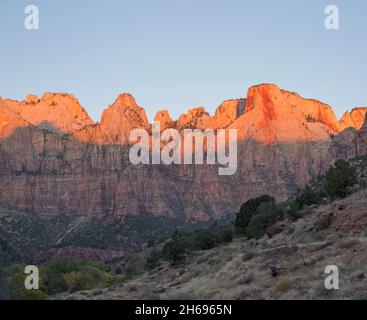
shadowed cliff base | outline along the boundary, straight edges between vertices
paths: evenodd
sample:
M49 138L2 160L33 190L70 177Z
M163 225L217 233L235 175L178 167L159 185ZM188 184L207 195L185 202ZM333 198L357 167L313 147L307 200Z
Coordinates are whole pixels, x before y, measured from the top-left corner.
M18 128L13 135L0 143L0 186L2 191L0 195L0 203L17 209L28 210L41 216L55 216L61 214L80 216L111 217L146 214L154 216L165 216L178 218L189 221L200 219L217 218L226 213L235 212L240 204L250 198L266 193L283 200L323 173L333 160L351 158L363 153L358 131L349 129L326 141L291 142L264 144L251 139L238 142L238 170L233 176L218 176L218 165L132 165L129 160L127 146L83 143L71 136L33 127Z

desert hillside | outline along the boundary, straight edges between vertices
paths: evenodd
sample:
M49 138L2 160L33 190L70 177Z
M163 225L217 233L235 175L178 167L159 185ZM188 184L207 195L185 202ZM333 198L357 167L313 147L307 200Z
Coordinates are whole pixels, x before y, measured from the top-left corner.
M104 289L98 289L57 297L67 299L242 299L367 299L366 271L367 257L367 190L358 192L347 198L330 204L308 209L306 217L294 223L285 223L283 232L271 238L263 237L257 241L238 239L229 244L207 251L199 251L188 255L184 264L176 266L166 264L131 281ZM340 291L330 291L324 289L324 281L327 276L324 272L326 265L337 265L340 269ZM274 265L280 269L277 276L272 276L271 269ZM330 225L319 227L320 222L330 218Z

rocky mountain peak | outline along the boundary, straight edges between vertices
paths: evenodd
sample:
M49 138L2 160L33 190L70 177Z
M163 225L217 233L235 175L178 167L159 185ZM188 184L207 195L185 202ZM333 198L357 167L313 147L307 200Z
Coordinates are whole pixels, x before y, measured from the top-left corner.
M40 100L36 95L28 95L24 101L20 102L12 100L7 100L4 104L21 118L35 126L47 127L47 129L54 129L57 131L64 133L73 133L89 125L94 124L92 120L84 109L74 95L62 93L52 93L46 92Z
M123 94L119 94L114 103L112 106L114 107L129 108L138 108L135 98L130 94L128 93L121 93Z
M26 96L25 103L28 104L34 104L39 103L39 100L38 96L30 94Z
M215 122L213 118L206 112L204 107L199 107L195 108L189 109L187 113L180 116L177 122L177 126L181 129L186 128L191 128L204 129L202 130L208 129L212 129L216 128Z
M100 127L105 134L109 142L112 143L127 144L130 132L132 129L139 128L149 129L150 126L144 109L138 106L133 96L124 92L118 96L114 103L104 110L101 118Z
M349 127L353 127L357 129L361 128L364 122L366 113L367 113L367 107L358 107L360 108L355 108L350 112L345 112L339 122L340 124L340 129L343 130Z
M332 108L328 105L316 100L302 98L299 94L280 89L279 87L273 84L263 84L257 86L251 87L248 91L246 106L246 113L255 110L262 111L265 116L268 120L274 120L280 117L291 117L295 115L302 121L304 120L309 123L321 123L325 125L334 132L340 132L340 125Z
M216 123L217 128L225 128L227 127L232 123L240 116L244 113L246 104L246 99L239 99L237 100L225 100L216 110L214 118Z
M160 129L163 130L164 130L170 127L174 124L174 122L169 113L168 110L160 110L162 111L158 111L154 118L154 122L160 122Z

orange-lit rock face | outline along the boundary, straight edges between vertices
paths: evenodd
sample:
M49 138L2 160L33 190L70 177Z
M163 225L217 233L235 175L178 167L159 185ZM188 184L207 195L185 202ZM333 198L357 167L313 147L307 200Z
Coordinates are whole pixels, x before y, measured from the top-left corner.
M350 112L345 112L343 116L340 120L340 129L343 130L347 128L352 127L357 129L361 128L364 122L366 113L367 113L367 107L359 107L361 108L356 108L354 109Z
M245 99L240 99L238 100L228 100L223 102L217 109L215 113L214 119L216 126L216 128L225 128L229 126L231 124L240 116L244 113L246 101Z
M64 133L72 133L92 124L94 123L90 118L87 113L74 96L69 94L63 94L45 93L41 99L33 95L28 95L25 101L19 102L8 100L4 102L6 106L17 114L23 119L33 125L50 130L55 130L55 129Z
M5 139L9 137L14 133L17 128L21 128L26 126L30 124L28 123L17 114L7 107L5 106L5 102L0 97L0 141Z
M358 112L352 112L339 123L330 107L318 101L305 99L296 94L282 90L275 85L264 84L250 88L246 99L224 101L212 117L202 108L191 109L176 121L172 120L167 111L160 111L155 119L160 121L163 127L202 129L233 128L238 130L238 168L235 176L219 177L216 166L132 166L128 159L128 137L131 130L137 127L151 130L145 112L130 94L122 94L104 111L100 124L93 123L74 96L48 93L41 98L30 96L23 102L0 99L0 204L30 210L36 214L55 215L62 213L81 215L120 216L147 213L154 215L179 216L189 220L205 220L209 217L219 217L225 212L235 212L243 202L252 197L267 193L282 201L307 184L312 177L324 172L334 159L353 157L367 152L367 121L361 130L351 129L340 132L345 127L344 122L351 120L349 125L358 128L360 121ZM60 131L72 134L63 136L53 131L40 129L44 123L51 124Z
M179 129L190 128L195 128L204 130L207 129L212 129L216 128L215 122L214 121L212 117L206 112L204 107L197 107L199 108L194 108L189 110L186 114L180 116L177 122L177 126Z
M230 127L239 129L239 138L243 140L251 138L264 143L270 143L286 141L325 141L329 139L331 134L336 134L339 130L339 125L333 110L328 106L317 101L304 99L296 94L282 90L274 84L265 84L263 85L255 86L249 89L246 103L245 114L238 118Z
M150 126L144 109L138 106L137 105L135 99L129 94L124 93L118 96L114 103L103 112L100 127L102 131L105 135L109 143L128 144L130 131L137 128L147 129L148 130Z
M159 122L160 124L160 130L162 131L173 126L174 126L174 122L170 116L168 111L167 110L158 111L154 118L154 122Z

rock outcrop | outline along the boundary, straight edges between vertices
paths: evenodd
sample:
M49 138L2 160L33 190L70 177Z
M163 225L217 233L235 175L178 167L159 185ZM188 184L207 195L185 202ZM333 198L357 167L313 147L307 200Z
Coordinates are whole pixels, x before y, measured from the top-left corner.
M354 127L352 128L360 129L362 126L364 122L367 111L367 107L359 107L361 108L356 108L354 109L350 112L345 112L343 116L340 120L340 129L343 130L347 128Z
M107 138L107 142L118 144L128 144L130 131L134 129L140 128L148 130L150 126L144 109L138 106L137 105L135 99L129 94L124 93L118 96L115 102L103 112L100 126Z
M356 146L357 152L359 156L366 154L367 154L367 117L365 117L364 123L361 128L357 134L356 142Z
M162 110L158 112L157 113L154 118L154 122L159 122L160 124L160 130L162 131L175 125L175 123L172 119L167 110Z
M86 127L93 124L92 120L84 109L73 95L58 93L45 93L40 100L36 95L28 95L25 101L19 102L11 100L5 100L5 106L7 107L26 121L31 124L47 130L52 130L64 133L73 133Z
M246 99L240 99L236 100L228 100L223 102L217 109L214 116L215 126L217 128L221 129L226 128L230 125L239 117L244 113L246 104Z
M92 218L108 217L107 221L120 221L123 217L144 215L180 219L180 221L203 220L220 217L226 213L236 212L241 204L248 199L265 193L273 195L279 200L284 200L328 168L331 162L339 158L349 158L366 153L367 123L359 130L359 119L355 111L349 115L353 121L346 125L346 117L339 123L331 107L316 100L303 99L297 94L282 90L275 85L267 84L250 88L246 99L224 101L212 116L201 107L190 110L175 122L165 110L158 113L154 119L161 121L161 128L238 129L238 170L233 176L219 176L217 166L209 165L185 166L145 165L133 166L128 159L128 138L131 130L137 128L151 130L144 109L138 106L134 98L128 94L122 94L103 113L100 125L92 121L74 96L61 94L46 94L40 99L34 95L21 102L0 99L0 204L30 212L44 217L73 216ZM343 131L349 125L353 127Z

